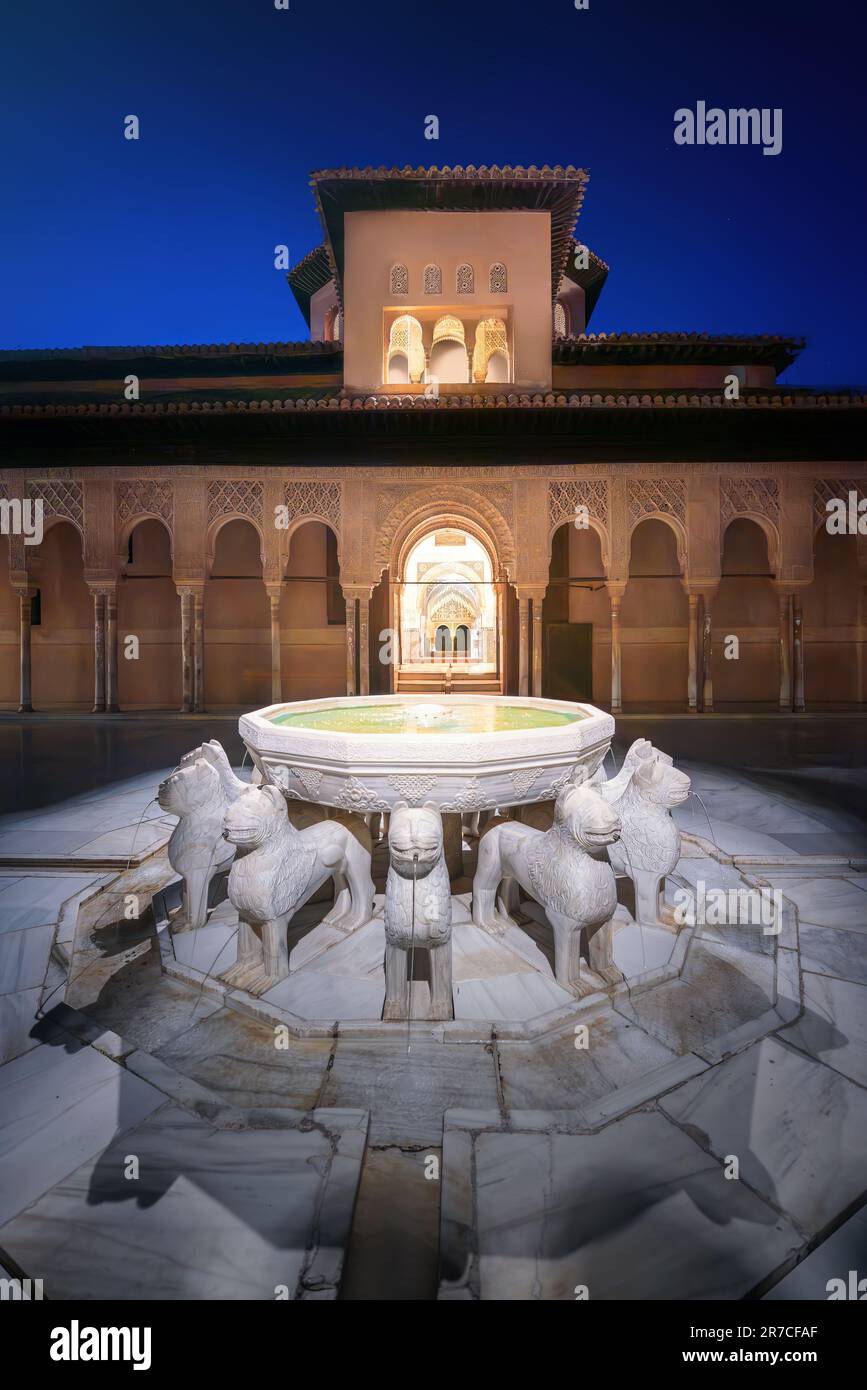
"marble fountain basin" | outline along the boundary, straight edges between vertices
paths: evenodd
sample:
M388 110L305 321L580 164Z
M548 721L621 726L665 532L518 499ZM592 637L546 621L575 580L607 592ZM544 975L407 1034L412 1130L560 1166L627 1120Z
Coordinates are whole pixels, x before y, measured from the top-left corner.
M336 697L270 706L241 717L238 730L257 767L267 779L281 786L289 797L361 813L391 810L399 800L416 806L431 800L441 811L458 813L549 800L579 762L594 770L609 749L615 726L612 716L588 704L538 698L465 694L443 695Z

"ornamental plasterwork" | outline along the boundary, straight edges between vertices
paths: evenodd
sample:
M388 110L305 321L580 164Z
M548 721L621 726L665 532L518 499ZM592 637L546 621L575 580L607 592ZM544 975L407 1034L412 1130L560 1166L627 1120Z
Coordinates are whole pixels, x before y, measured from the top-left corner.
M290 522L297 517L305 515L315 515L322 518L333 526L339 534L341 519L341 483L334 481L322 482L286 482L284 489L284 498Z
M685 485L682 478L656 477L652 478L630 477L627 484L627 504L630 526L643 517L655 513L672 514L685 524L686 516L686 506Z
M315 801L317 797L321 783L323 774L319 769L301 768L293 766L289 769L295 778L299 780L308 794L309 799Z
M42 499L44 506L45 519L52 517L61 517L71 520L84 534L84 509L82 484L78 482L57 480L31 481L27 484L27 493L33 500Z
M867 497L867 478L860 479L816 479L814 483L813 502L815 525L826 523L828 516L826 504L831 499L847 500L849 492L855 492L859 498Z
M465 783L463 788L451 801L442 805L440 809L444 811L464 812L487 808L490 798L490 793L486 793L479 784L478 777L474 776Z
M392 266L390 273L390 293L393 295L406 295L408 292L408 275L407 266L400 264Z
M459 294L474 294L474 274L472 266L468 262L458 266L456 272L456 292Z
M540 774L540 769L531 769L514 770L510 774L516 793L519 798L524 798L533 784L538 778Z
M440 266L431 263L424 268L423 277L423 290L426 295L438 295L442 293L442 272Z
M388 782L411 806L420 805L437 784L439 779L437 775L393 775L388 777Z
M578 507L586 507L588 515L607 526L609 511L608 497L609 491L607 478L548 482L548 495L549 522L551 530L564 522L570 522L575 519Z
M508 290L508 278L506 266L502 263L496 263L490 267L489 278L489 292L492 294L505 294Z
M376 792L366 787L354 776L350 776L343 784L335 799L335 804L341 808L353 811L364 812L383 809L381 800Z
M230 514L247 516L261 524L263 511L263 486L261 482L239 479L239 480L208 481L207 519L209 524L221 517Z
M172 482L155 479L144 479L132 482L121 481L117 485L115 494L117 517L122 526L136 516L146 514L162 518L171 528L174 509Z
M749 513L765 516L778 524L780 509L778 480L774 478L761 478L725 475L720 478L720 512L723 523L738 515Z

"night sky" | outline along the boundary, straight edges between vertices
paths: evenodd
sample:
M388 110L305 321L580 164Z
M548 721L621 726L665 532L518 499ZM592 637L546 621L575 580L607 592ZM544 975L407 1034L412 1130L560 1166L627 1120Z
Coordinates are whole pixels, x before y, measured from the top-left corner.
M0 347L286 341L307 336L283 273L273 268L273 247L288 244L292 264L322 239L307 176L312 169L345 165L573 163L591 171L578 233L612 268L590 330L773 333L806 336L809 347L784 380L822 385L867 385L865 181L865 13L864 0L728 0L590 0L590 11L577 12L573 0L448 0L411 6L404 0L290 0L288 13L267 0L153 0L141 4L22 0L6 9L0 30L0 107L3 133L0 238ZM677 147L673 141L674 110L701 100L710 106L783 108L783 150L776 158L758 147ZM140 141L123 139L123 118L140 117ZM427 114L439 116L440 140L423 139Z

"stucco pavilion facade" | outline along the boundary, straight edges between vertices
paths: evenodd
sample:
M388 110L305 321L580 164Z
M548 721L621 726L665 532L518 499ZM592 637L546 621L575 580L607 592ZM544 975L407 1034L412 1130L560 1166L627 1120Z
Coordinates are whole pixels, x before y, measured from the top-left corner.
M0 709L226 711L318 695L451 688L584 698L613 709L849 708L867 700L867 534L830 535L826 527L828 498L867 497L867 397L777 384L804 344L788 338L669 333L593 335L588 326L609 267L574 237L587 175L572 169L330 170L312 176L324 242L289 273L289 284L311 328L303 343L65 349L0 353L0 500L42 500L45 537L35 546L17 534L0 535ZM434 629L467 630L467 653L421 651L406 628L410 612ZM426 606L407 585L440 585Z

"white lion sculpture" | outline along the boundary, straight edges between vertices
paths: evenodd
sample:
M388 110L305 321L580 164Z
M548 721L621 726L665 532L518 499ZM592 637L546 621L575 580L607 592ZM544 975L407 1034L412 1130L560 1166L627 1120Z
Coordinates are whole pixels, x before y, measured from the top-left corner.
M276 785L265 783L258 787L248 787L225 812L224 837L240 851L229 876L228 895L240 918L236 963L220 976L225 982L259 995L289 974L287 927L294 913L330 877L334 882L334 906L322 922L347 934L364 924L371 916L374 892L370 852L361 845L351 829L332 819L298 830L290 823L284 794Z
M384 1020L407 1019L410 967L409 954L413 944L430 952L430 1005L427 1020L447 1020L453 1017L452 989L451 898L450 878L445 858L442 817L434 802L426 802L422 808L410 808L404 800L396 804L391 814L388 835L390 858L384 908L386 997L382 1016ZM413 936L413 880L415 874L415 931Z
M176 930L194 930L206 925L208 890L213 878L231 863L235 851L223 838L223 821L227 808L248 786L233 773L223 747L214 739L183 756L176 770L160 784L157 798L161 809L180 817L168 843L168 858L173 869L182 876L184 882L182 915Z
M630 878L634 884L636 920L649 925L662 925L659 912L660 884L675 867L680 857L681 839L679 830L671 815L671 809L685 801L690 794L691 784L688 775L676 769L670 756L656 749L646 739L638 739L629 749L620 772L616 777L600 783L596 789L620 816L622 828L619 842L609 848L609 859L616 873Z
M552 827L545 832L514 820L491 828L481 838L473 890L473 923L496 936L516 925L506 909L514 880L543 907L554 934L556 981L579 997L603 986L618 984L623 976L613 962L611 920L617 904L615 876L605 851L621 833L619 817L594 788L584 784L584 769L579 767L557 796ZM582 936L590 969L582 969Z

